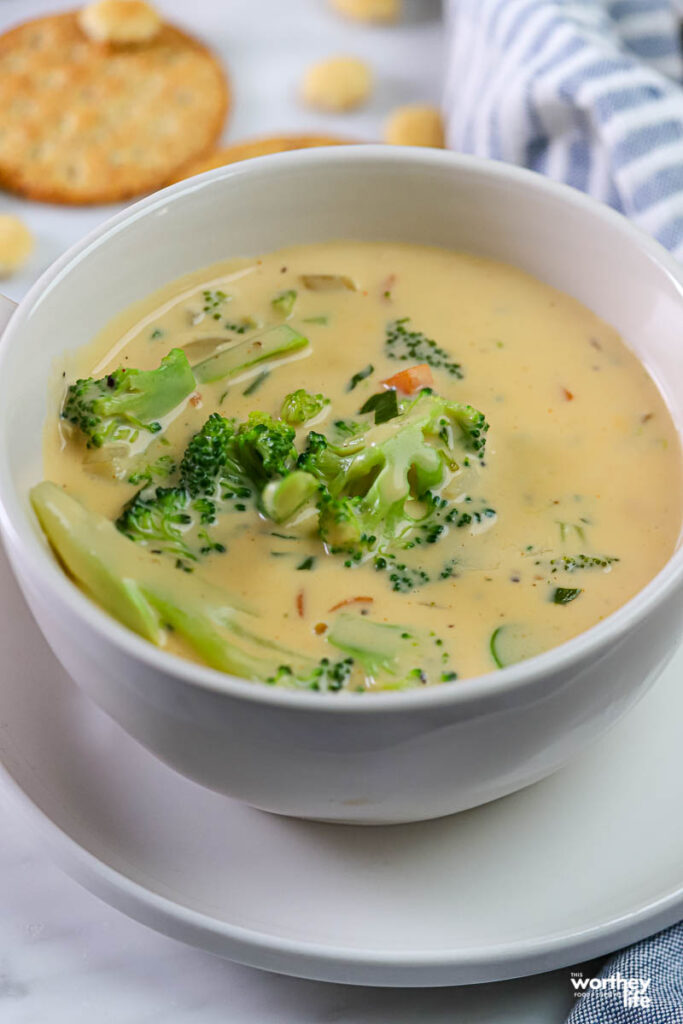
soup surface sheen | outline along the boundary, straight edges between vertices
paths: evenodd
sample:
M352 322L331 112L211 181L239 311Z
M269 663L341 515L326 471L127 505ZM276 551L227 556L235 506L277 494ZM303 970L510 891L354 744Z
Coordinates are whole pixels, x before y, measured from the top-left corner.
M398 624L429 638L443 670L421 674L421 665L405 664L390 686L416 685L482 674L560 644L603 619L639 591L665 563L676 545L681 513L681 453L673 424L655 384L614 330L575 301L514 268L464 254L411 245L343 242L291 248L256 260L225 262L175 282L111 322L87 349L70 356L66 379L108 374L119 366L153 369L173 347L184 348L192 364L215 349L215 338L235 342L284 321L309 338L310 346L277 363L252 367L236 378L203 385L165 432L168 448L155 441L148 454L178 456L213 411L242 422L253 409L279 416L284 396L300 388L330 399L314 419L297 428L296 445L301 451L311 430L348 442L337 421L355 421L368 398L383 391L382 381L429 356L435 394L481 409L490 425L483 462L467 458L439 492L452 515L430 534L428 526L386 565L377 549L359 559L325 551L310 511L279 525L259 514L252 504L232 508L209 529L211 542L226 548L203 553L194 564L168 553L155 556L173 577L174 587L216 584L257 611L256 627L273 641L315 658L336 657L325 637L339 614L361 631L368 622ZM99 474L83 464L84 449L55 415L48 424L45 443L45 475L108 519L115 519L141 486ZM382 687L381 676L356 664L344 684L352 689ZM164 639L169 649L191 659L196 655L174 629ZM316 282L306 288L301 275L345 275L346 283ZM272 304L273 298L290 289L297 292L292 310ZM418 502L414 516L426 513Z

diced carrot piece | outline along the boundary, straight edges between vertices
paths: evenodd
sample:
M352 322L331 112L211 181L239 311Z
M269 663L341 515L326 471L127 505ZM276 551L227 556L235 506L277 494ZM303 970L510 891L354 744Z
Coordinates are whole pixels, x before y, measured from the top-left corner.
M404 369L382 382L386 389L394 388L406 394L410 395L415 393L424 388L433 387L433 378L431 370L428 364L418 364L418 365Z
M300 617L304 618L305 614L304 595L304 591L302 590L297 593L296 598L296 605L297 611Z

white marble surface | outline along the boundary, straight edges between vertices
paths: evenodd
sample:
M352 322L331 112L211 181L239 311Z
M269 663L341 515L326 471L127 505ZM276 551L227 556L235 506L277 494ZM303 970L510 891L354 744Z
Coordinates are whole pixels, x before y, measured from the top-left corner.
M0 840L0 1021L4 1024L202 1024L323 1024L437 1024L456 1021L460 1024L554 1024L563 1020L572 1005L567 971L498 985L432 991L355 989L272 976L224 962L153 933L97 901L50 864L22 820L4 802ZM222 56L231 71L235 101L226 137L236 139L271 132L321 130L371 140L379 137L381 121L393 105L412 100L438 101L444 45L437 0L408 0L410 20L397 28L364 28L337 19L320 0L159 0L168 16L202 34ZM368 58L379 80L371 105L361 113L340 118L308 114L296 105L296 85L304 67L317 56L348 51ZM27 203L2 194L0 211L17 212L29 222L37 237L37 249L26 271L3 284L4 291L16 300L62 250L114 211L113 207L78 210ZM25 17L62 7L51 0L0 0L0 30Z
M0 843L0 1022L7 1024L220 1024L431 1024L560 1024L571 1005L567 972L558 972L533 979L460 989L418 990L387 990L345 987L284 978L228 963L155 934L97 901L46 861L18 820L3 813L3 834Z

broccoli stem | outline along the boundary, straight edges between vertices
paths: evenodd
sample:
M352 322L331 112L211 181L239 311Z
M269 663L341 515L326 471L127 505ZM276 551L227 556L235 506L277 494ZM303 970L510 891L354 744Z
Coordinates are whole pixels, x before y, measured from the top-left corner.
M30 495L33 508L52 547L69 574L85 592L121 623L158 646L165 643L164 626L171 626L209 666L248 678L266 681L277 672L284 653L301 669L310 670L313 662L275 644L253 632L248 622L249 615L232 596L205 583L185 577L180 588L168 566L160 563L150 553L129 541L107 520L93 513L55 484L45 481L33 488Z
M213 355L195 365L193 369L197 380L201 383L209 383L234 376L251 367L271 359L275 359L302 349L309 345L308 339L287 324L280 324L266 330L259 335L251 337L228 348L222 348Z
M128 554L123 548L127 543L111 524L104 519L98 520L89 513L86 508L52 482L42 482L33 488L30 494L31 504L43 530L60 560L71 576L107 611L126 626L155 644L161 643L163 633L157 615L142 592L136 580L124 572L123 567L129 559ZM126 556L121 562L116 556L122 554Z
M315 495L319 488L318 480L310 474L301 470L296 470L283 478L269 482L264 489L261 496L261 506L264 514L277 523L282 523L289 519Z
M370 619L349 613L339 613L327 635L328 641L361 664L368 675L380 681L384 689L411 686L418 682L425 684L432 680L441 679L448 666L441 642L432 635L428 636L410 627L375 622Z

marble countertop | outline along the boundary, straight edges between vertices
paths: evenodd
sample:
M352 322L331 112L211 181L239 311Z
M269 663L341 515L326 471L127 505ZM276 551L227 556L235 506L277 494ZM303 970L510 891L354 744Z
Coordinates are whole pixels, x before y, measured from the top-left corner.
M560 1024L572 1006L567 970L501 984L432 990L383 990L317 983L282 977L239 966L195 950L153 932L99 902L45 859L20 819L3 811L3 833L0 842L0 1022L7 1024L220 1024L425 1024Z
M322 984L269 975L225 962L162 937L106 906L80 888L48 861L22 819L3 803L3 826L0 838L0 1021L4 1024L192 1024L323 1024L437 1024L456 1021L460 1024L553 1024L564 1020L572 1005L568 970L519 981L457 989L387 991ZM412 101L438 102L444 53L439 0L407 0L409 20L395 28L368 28L337 19L322 0L157 0L168 16L203 36L223 58L230 71L235 99L226 137L235 140L260 134L319 130L367 140L378 139L383 118L394 105ZM375 69L378 84L369 107L357 114L334 117L307 113L296 104L296 86L303 69L316 57L347 51L365 57ZM18 300L41 272L69 245L116 210L115 206L82 210L27 203L2 194L0 212L17 212L29 223L38 240L34 256L24 272L3 283L3 291ZM0 0L0 31L24 18L63 7L51 0Z

